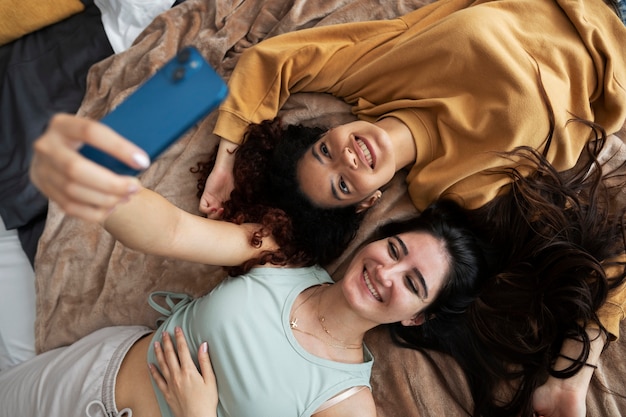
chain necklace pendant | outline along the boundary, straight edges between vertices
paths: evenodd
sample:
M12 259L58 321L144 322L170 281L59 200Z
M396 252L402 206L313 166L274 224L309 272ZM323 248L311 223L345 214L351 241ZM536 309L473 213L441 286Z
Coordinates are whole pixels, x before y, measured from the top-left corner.
M306 299L297 306L293 312L291 320L289 321L289 325L292 330L297 331L317 339L328 346L333 348L350 350L351 349L361 349L363 344L353 345L346 345L343 340L335 338L326 327L324 323L325 321L325 317L319 314L319 306L320 300L318 300L318 320L323 330L330 339L335 342L329 342L328 340L324 340L316 334L303 330L298 327L298 318L295 316L302 305L303 305L319 292L323 285L310 292L311 293Z
M362 346L359 344L348 344L343 340L337 338L333 336L325 325L325 316L318 316L318 320L324 332L332 339L337 343L334 344L326 343L330 346L335 347L339 347L345 349L360 349Z

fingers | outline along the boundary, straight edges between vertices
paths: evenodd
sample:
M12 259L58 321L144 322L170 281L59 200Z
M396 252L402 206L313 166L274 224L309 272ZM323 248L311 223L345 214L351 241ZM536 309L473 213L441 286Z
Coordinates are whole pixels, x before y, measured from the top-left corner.
M159 390L165 394L168 392L168 385L166 381L161 374L157 368L157 367L152 364L148 364L149 371Z
M195 365L191 356L186 339L180 327L175 327L175 333L176 343L178 351L178 359L182 368L188 368L193 367L195 370Z
M206 218L214 220L218 220L222 219L222 217L224 209L222 208L217 209L213 208L211 210L210 208L206 214Z
M215 384L216 382L215 376L210 359L208 352L208 346L207 342L203 342L200 346L198 353L198 360L200 368L201 373L206 383L210 383Z
M234 188L234 180L232 170L218 169L217 164L207 178L199 206L199 210L207 215L208 218L215 219L221 219L223 212L223 202L230 199L230 195Z
M34 144L34 154L30 169L30 176L34 185L69 214L95 221L102 221L118 203L126 199L140 188L138 181L135 177L120 176L83 157L77 151L83 144L87 143L104 151L138 169L145 168L149 163L147 156L140 148L123 138L106 126L96 121L68 115L58 115L53 117L46 131Z
M155 341L154 348L155 356L161 372L154 365L149 364L149 371L157 386L176 415L184 416L209 415L207 411L215 410L219 399L216 380L208 353L208 347L206 342L201 344L198 350L198 361L200 365L200 373L196 367L190 354L187 342L180 327L176 327L174 332L175 336L176 348L171 336L167 332L163 333L161 343Z
M160 370L163 377L166 381L169 381L173 372L175 372L178 367L177 360L173 367L169 367L172 365L165 352L166 348L167 341L170 341L170 348L171 346L171 342L167 333L163 333L162 339L163 341L162 343L156 342L154 344L154 351L157 361Z
M177 357L174 353L168 360L179 361L182 369L192 370L195 371L196 369L183 332L180 327L175 327L175 336L178 353ZM201 373L205 382L215 381L215 378L212 366L208 352L208 346L207 342L203 342L198 349L198 360ZM164 345L167 357L168 350L173 348L170 337L164 335Z
M175 334L176 348L171 337L168 332L163 332L162 339L162 343L156 342L154 348L158 364L164 375L165 379L170 379L169 375L180 373L181 369L196 369L183 332L180 327L176 327L174 332Z
M77 149L81 147L83 143L91 145L118 159L128 165L136 169L146 169L150 162L148 156L142 149L118 134L113 130L104 124L88 119L62 114L53 117L49 125L48 130L61 133L62 135L61 139L67 142L71 146Z
M157 359L158 368L149 363L148 365L150 373L158 388L167 396L169 392L169 387L168 382L170 378L170 371L167 362L164 357L163 351L160 343L155 341L154 345L154 349L155 355Z
M221 199L218 198L209 192L205 190L202 195L200 201L199 208L200 212L206 214L208 218L213 219L220 219L222 215L224 210L222 206L223 203Z

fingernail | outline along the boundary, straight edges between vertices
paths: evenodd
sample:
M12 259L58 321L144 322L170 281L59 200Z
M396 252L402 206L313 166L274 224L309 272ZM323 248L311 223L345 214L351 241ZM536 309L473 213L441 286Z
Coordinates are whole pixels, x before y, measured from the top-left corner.
M141 153L134 153L132 156L133 160L139 167L144 169L149 167L150 163L150 160L145 154Z
M206 353L208 350L208 344L207 342L203 342L201 345L201 349L202 353Z

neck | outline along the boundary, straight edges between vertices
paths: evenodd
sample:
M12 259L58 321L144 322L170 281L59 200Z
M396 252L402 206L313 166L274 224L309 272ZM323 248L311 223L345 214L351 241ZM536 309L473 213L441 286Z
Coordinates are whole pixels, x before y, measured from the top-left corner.
M391 117L386 117L376 122L377 126L386 131L390 138L392 138L392 145L394 148L394 153L396 156L396 172L405 167L414 164L417 158L417 149L415 141L411 132L407 125L399 119L389 116Z
M346 345L361 345L366 332L375 326L375 324L365 323L360 316L358 316L346 301L340 286L338 285L331 285L320 288L319 298L316 302L318 319L320 318L324 320L323 326L329 335L337 339L344 341Z

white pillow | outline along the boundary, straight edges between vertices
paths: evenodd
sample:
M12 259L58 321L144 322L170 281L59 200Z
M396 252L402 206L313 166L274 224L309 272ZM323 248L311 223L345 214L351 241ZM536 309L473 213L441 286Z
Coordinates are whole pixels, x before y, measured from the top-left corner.
M101 11L103 24L106 34L115 53L121 52L129 48L137 37L152 21L156 16L172 7L176 0L95 0L95 4Z

